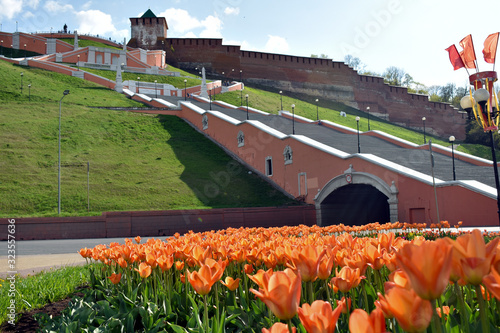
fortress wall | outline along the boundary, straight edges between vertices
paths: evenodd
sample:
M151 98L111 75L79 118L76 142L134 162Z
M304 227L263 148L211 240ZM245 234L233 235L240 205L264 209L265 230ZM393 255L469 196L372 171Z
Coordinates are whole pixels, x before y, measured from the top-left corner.
M370 106L370 112L393 122L416 129L423 129L422 116L426 117L426 132L443 137L453 135L460 140L465 139L465 119L450 104L429 102L427 96L409 93L406 88L386 85L381 77L361 75L345 64L328 59L304 57L240 50L239 46L222 45L222 39L196 39L168 38L166 42L167 62L175 66L189 70L205 67L208 74L220 78L240 80L240 69L243 81L277 90L285 90L338 101L355 108L365 111L367 106Z

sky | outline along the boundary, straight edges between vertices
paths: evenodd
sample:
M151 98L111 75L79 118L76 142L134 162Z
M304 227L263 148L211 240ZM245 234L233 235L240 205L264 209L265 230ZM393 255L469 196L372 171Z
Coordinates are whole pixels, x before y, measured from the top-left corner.
M480 1L481 9L471 6L472 1L454 0L356 0L352 1L328 0L299 1L295 0L186 0L156 1L105 0L96 1L30 0L0 0L0 30L8 32L29 32L59 30L67 23L68 30L108 37L119 42L130 38L130 17L139 17L149 8L158 16L166 17L168 26L168 37L213 38L223 38L223 45L240 45L242 50L259 51L302 56L320 55L324 54L335 61L343 61L346 55L351 55L360 59L368 71L382 74L388 67L396 66L412 76L414 80L428 86L452 83L462 87L467 85L468 75L465 69L454 71L445 49L455 43L460 52L459 42L466 36L472 34L480 71L492 70L494 65L485 63L482 56L483 42L488 35L500 31L498 16L500 12L500 0Z

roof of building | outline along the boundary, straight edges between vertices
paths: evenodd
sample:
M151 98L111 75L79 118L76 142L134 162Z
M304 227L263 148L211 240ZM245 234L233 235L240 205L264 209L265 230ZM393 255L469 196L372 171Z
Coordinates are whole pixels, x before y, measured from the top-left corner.
M156 18L157 16L149 9L140 17L143 18Z

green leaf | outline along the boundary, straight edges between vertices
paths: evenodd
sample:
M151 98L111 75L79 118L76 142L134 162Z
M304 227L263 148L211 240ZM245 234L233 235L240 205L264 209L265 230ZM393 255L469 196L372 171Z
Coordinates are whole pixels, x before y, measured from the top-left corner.
M167 324L173 329L175 333L187 333L188 331L184 328L180 326L170 323Z

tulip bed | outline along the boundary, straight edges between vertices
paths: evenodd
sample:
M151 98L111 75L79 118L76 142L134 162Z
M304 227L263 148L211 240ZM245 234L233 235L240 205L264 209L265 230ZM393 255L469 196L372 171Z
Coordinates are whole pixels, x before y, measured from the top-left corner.
M79 254L88 259L92 277L92 284L85 297L73 300L69 308L57 319L41 319L42 332L59 331L116 332L374 332L497 332L500 328L500 253L497 249L500 238L479 231L451 233L446 222L429 231L426 226L390 223L385 225L373 224L360 227L332 226L328 227L306 226L271 228L245 228L176 235L165 240L153 239L141 243L140 237L126 240L124 244L99 245L92 249L81 249Z

